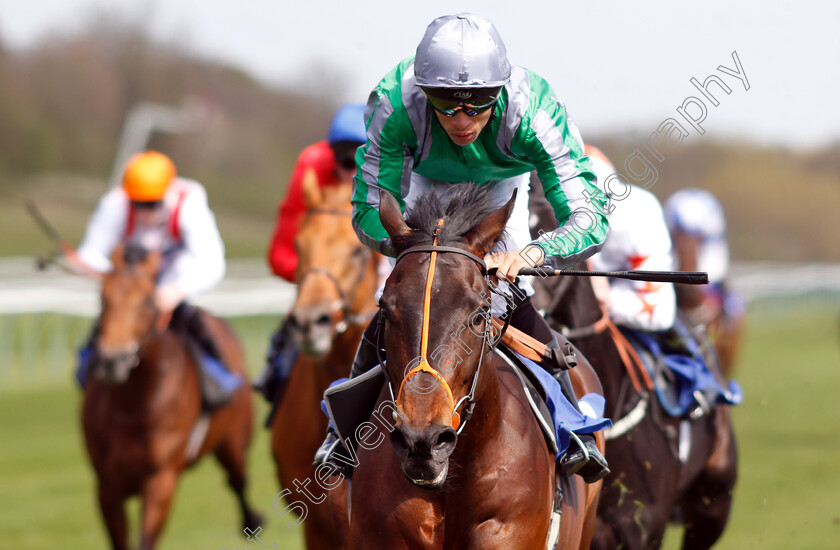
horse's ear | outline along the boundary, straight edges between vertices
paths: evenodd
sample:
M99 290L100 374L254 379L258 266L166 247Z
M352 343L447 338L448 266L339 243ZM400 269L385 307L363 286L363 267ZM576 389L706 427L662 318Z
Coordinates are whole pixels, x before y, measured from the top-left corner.
M302 182L302 188L305 204L308 210L311 210L319 207L323 203L323 198L318 181L317 174L313 168L309 168L304 171Z
M379 218L383 226L391 238L411 233L411 229L406 224L398 203L394 196L389 191L380 190Z
M483 257L492 250L493 247L501 237L514 207L518 190L514 189L511 199L504 205L467 232L463 238L465 243L473 253L480 257Z

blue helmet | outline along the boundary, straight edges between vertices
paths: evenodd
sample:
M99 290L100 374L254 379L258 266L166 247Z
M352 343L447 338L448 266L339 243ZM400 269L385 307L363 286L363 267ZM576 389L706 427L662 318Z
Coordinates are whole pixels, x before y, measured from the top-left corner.
M346 104L340 108L333 118L330 125L327 138L330 145L345 141L364 143L366 142L366 132L364 116L364 112L365 108L364 104Z

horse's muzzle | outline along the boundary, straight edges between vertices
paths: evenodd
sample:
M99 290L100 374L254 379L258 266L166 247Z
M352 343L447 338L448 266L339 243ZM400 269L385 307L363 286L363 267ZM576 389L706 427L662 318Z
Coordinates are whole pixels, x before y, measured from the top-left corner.
M391 433L391 442L400 462L404 474L409 481L418 487L434 489L443 485L446 479L448 471L449 458L455 448L457 441L457 435L454 429L448 426L430 426L422 430L416 429L407 424L400 424Z
M335 323L332 314L310 308L299 310L293 310L290 314L287 322L292 336L304 354L313 358L318 359L328 354L331 350L333 338L335 334Z
M122 349L113 349L102 347L97 347L97 356L93 364L94 372L97 379L110 384L121 384L127 381L132 370L139 365L138 346L135 342Z

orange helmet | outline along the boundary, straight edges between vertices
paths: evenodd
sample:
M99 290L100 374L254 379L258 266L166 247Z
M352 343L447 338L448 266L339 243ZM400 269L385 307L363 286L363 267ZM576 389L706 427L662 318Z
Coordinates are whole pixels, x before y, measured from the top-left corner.
M123 177L123 188L131 201L144 202L162 201L169 184L176 176L176 168L170 158L156 151L148 151L133 156L127 164Z

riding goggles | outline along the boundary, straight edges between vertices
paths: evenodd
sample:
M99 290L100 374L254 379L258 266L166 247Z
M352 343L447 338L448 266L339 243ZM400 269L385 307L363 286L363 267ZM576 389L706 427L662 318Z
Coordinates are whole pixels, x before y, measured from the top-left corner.
M132 201L133 207L138 210L154 210L160 208L163 204L163 200L159 200L155 201Z
M453 117L458 111L462 111L469 117L474 117L492 107L497 103L502 87L486 88L458 89L448 88L433 88L420 86L420 88L431 105L436 111L448 117Z

